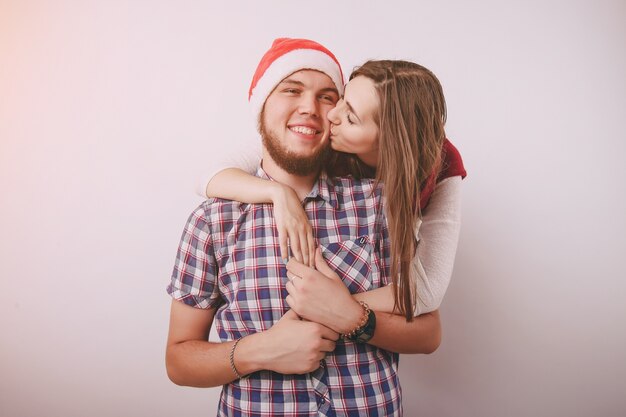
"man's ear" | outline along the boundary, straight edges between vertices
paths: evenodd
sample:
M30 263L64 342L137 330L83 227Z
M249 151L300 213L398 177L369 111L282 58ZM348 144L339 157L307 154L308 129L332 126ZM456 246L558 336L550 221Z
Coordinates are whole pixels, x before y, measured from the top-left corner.
M260 112L259 113L257 121L257 131L260 135L262 131L262 130L264 114L265 107L265 103L264 102Z

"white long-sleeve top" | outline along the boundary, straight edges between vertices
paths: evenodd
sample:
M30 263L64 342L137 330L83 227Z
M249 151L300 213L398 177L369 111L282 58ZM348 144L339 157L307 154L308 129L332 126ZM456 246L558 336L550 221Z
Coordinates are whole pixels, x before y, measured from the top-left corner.
M449 284L453 270L455 256L459 238L461 222L461 176L453 176L445 179L437 183L427 206L422 212L422 222L417 225L416 232L418 240L416 255L412 263L413 272L412 276L416 279L417 289L417 300L415 312L415 316L433 311L439 308Z

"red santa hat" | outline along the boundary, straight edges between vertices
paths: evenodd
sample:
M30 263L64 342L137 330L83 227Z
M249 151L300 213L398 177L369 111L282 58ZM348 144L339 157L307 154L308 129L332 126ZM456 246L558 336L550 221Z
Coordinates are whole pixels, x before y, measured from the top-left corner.
M336 57L326 48L315 41L304 39L279 38L274 41L271 47L262 58L255 72L249 91L249 100L255 120L257 120L267 98L278 84L284 79L295 72L306 69L317 70L329 76L335 85L340 95L343 95L344 82L341 67Z

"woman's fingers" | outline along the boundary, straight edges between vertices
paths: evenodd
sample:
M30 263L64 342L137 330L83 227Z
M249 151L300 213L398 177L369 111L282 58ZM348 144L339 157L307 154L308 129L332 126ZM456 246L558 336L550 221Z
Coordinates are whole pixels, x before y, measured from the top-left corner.
M303 246L302 250L307 253L308 262L305 263L310 267L314 268L315 262L315 253L316 243L315 239L313 235L313 230L310 224L307 221L305 224L305 228L304 235L305 233L305 238L304 242L307 243Z
M294 305L294 300L292 296L290 295L288 295L285 300L288 305L291 309L290 311L293 311L295 314Z
M278 228L278 234L280 247L280 251L282 259L286 262L289 260L288 236L286 229L282 228Z
M314 250L311 252L311 245L314 245L312 229L306 220L302 220L296 225L294 225L292 230L290 230L289 235L297 237L297 241L299 244L297 250L302 258L295 258L307 266L313 267L314 263ZM291 249L295 256L294 244L292 241Z
M315 266L318 271L329 278L334 279L339 279L338 275L331 269L323 257L321 253L321 249L317 248L315 255Z
M291 251L292 256L299 262L303 263L303 257L300 245L300 239L298 235L296 234L290 234L289 239L289 247Z
M308 248L307 248L309 256L309 260L308 265L313 268L315 268L316 250L316 243L314 238L313 237L312 230L311 228L308 232L307 237Z
M306 230L303 230L300 234L299 239L301 247L300 248L302 255L303 260L302 262L306 265L310 266L310 264L311 260L308 246L308 242L309 238L306 232Z
M274 215L278 231L281 256L286 262L292 257L308 266L314 266L314 243L312 227L298 197L292 189L286 187L280 198L273 200L274 206Z

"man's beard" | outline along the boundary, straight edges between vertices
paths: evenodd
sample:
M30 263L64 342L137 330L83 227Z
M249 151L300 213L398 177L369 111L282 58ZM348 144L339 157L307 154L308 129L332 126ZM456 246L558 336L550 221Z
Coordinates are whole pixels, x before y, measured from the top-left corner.
M330 142L328 142L322 146L314 154L307 156L302 156L285 148L273 134L266 129L261 115L260 130L263 143L273 161L282 169L290 174L298 176L305 176L319 172L322 168L327 158L331 151Z

